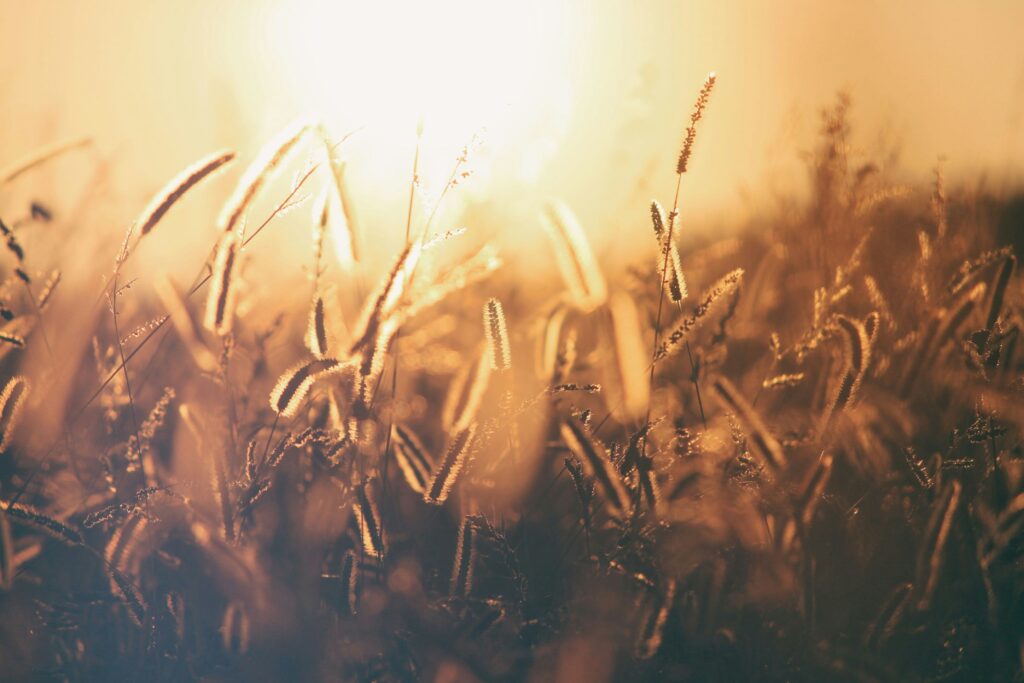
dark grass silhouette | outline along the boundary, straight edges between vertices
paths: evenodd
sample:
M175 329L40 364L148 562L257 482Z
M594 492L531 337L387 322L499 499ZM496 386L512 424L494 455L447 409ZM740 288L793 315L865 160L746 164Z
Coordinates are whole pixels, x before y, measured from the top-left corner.
M63 266L22 248L18 236L49 215L1 204L6 241L0 475L0 655L6 680L763 680L796 681L1019 680L1021 675L1024 384L1019 340L1024 302L1011 241L1019 242L1019 199L995 221L1001 201L946 187L895 188L875 165L851 160L846 98L823 114L822 138L811 162L811 199L719 241L689 235L678 213L657 208L649 262L597 264L566 206L548 212L567 286L539 285L485 248L463 259L445 225L408 225L408 242L357 310L336 289L351 290L358 271L323 266L323 241L330 230L351 246L370 237L356 225L337 147L315 125L291 130L258 157L224 210L225 231L190 289L158 281L159 299L119 278L134 248L173 205L160 201L127 237L85 344L95 340L94 362L25 361L63 325L48 312L59 296L92 305L94 293L55 289L34 273ZM281 303L261 299L262 315L240 313L245 280L271 276L246 269L244 256L264 227L318 181L328 194L317 208L309 306L284 312L295 324L270 323ZM315 160L268 219L246 213L269 168L288 164L287 150L309 148ZM710 80L695 110L676 172L699 172L696 123L714 111ZM161 196L180 197L203 180L188 174ZM32 429L47 411L61 412L53 434ZM73 376L64 402L51 391L60 372ZM270 341L291 357L267 356Z

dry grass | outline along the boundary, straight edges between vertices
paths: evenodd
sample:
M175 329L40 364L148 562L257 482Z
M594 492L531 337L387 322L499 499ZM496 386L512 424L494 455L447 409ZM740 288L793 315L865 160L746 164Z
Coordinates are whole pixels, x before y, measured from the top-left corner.
M556 203L543 213L565 288L529 285L486 244L463 260L455 256L462 231L411 223L391 267L374 274L360 259L362 236L339 148L314 124L297 124L263 149L225 203L205 266L188 289L150 277L159 297L125 277L134 251L181 198L233 155L221 152L190 167L158 194L123 244L86 337L94 357L57 358L48 339L65 328L48 304L57 299L88 307L94 295L35 280L35 270L63 267L18 238L51 216L32 208L30 222L3 227L8 244L0 336L5 387L0 399L0 657L10 680L435 680L440 673L462 680L1020 680L1024 647L1022 381L1019 343L1024 299L1013 253L998 243L981 199L938 181L932 188L897 187L872 165L850 159L846 99L823 116L822 142L811 164L812 200L716 244L681 230L678 190L668 216L653 202L651 259L623 274L623 263L599 264L570 208ZM298 309L278 311L274 299L253 302L245 281L272 277L248 268L260 234L316 187L310 298ZM302 151L313 159L269 217L246 230L271 173ZM700 93L675 170L679 178L700 164L695 124L713 111L711 76ZM73 147L64 145L14 166L3 181L25 182L32 168ZM355 309L337 297L369 276L380 283ZM327 237L345 247L340 270L323 262Z

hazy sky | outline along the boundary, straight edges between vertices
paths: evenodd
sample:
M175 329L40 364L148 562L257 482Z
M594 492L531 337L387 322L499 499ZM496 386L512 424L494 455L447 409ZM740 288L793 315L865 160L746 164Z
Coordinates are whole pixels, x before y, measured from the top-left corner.
M139 204L182 166L218 147L229 146L249 155L262 139L307 108L314 108L338 134L362 128L352 145L353 173L369 204L404 194L417 117L425 115L426 168L438 175L478 123L490 124L475 192L505 196L508 220L524 220L546 196L565 196L593 230L615 231L625 216L640 216L651 193L664 197L671 189L673 159L694 96L708 70L719 72L719 86L703 123L684 202L694 221L708 225L756 205L768 190L802 180L798 152L811 146L818 111L840 87L852 92L858 140L868 151L899 145L903 172L925 175L942 154L952 178L988 171L992 179L1020 178L1024 162L1024 2L992 0L671 2L667 0L493 3L453 0L424 11L422 3L339 3L309 0L243 2L103 0L0 0L0 81L5 109L0 134L0 166L56 138L89 133L101 154L114 162L112 177L123 197Z

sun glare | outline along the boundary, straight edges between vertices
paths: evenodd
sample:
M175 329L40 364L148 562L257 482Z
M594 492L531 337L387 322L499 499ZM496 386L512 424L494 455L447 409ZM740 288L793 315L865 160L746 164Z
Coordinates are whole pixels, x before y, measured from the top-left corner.
M267 17L273 26L274 49L281 57L273 61L286 72L295 105L322 118L333 130L344 132L359 128L372 139L380 173L390 157L408 158L419 121L424 127L421 175L427 183L441 182L451 168L453 154L474 136L484 132L491 155L513 151L529 157L530 132L556 115L551 108L565 101L567 37L565 19L557 3L503 3L448 0L429 2L336 3L325 0L279 3Z

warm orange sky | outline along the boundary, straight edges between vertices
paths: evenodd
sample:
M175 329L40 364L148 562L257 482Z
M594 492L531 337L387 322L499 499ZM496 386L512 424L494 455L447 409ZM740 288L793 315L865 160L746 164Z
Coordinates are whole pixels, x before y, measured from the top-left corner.
M1024 161L1024 3L1015 0L714 2L700 1L468 3L451 0L434 13L415 8L423 3L353 3L310 0L236 2L107 0L0 0L0 82L5 102L0 138L0 166L56 138L85 134L95 137L100 154L113 160L115 186L136 207L124 209L125 219L182 166L218 147L229 146L249 155L258 142L307 108L315 108L338 133L364 126L351 148L356 186L370 202L404 195L417 99L427 111L428 169L447 168L452 140L467 138L478 120L494 118L475 191L505 197L508 221L527 220L541 199L558 194L576 206L586 226L617 229L626 210L643 218L648 195L670 192L675 149L694 96L708 70L718 71L720 81L699 138L684 200L693 220L712 225L758 204L769 189L803 180L798 153L810 146L818 110L840 86L853 93L858 140L868 149L899 145L903 172L925 175L943 154L950 177L971 177L985 169L996 184L1021 177ZM659 171L638 189L646 168Z

